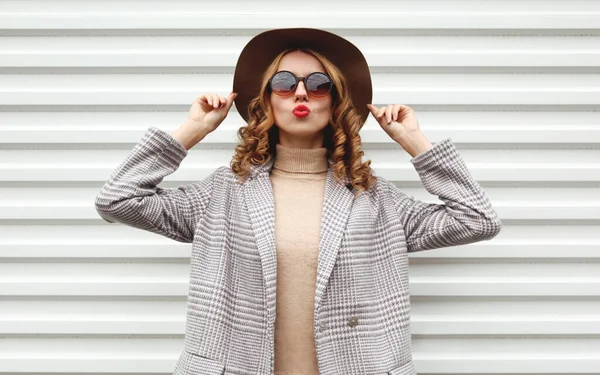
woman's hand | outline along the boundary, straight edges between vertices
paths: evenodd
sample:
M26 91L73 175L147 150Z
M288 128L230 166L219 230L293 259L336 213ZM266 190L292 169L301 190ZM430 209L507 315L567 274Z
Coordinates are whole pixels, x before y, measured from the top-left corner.
M216 94L206 93L195 99L189 111L188 119L170 134L187 149L191 148L219 126L227 115L235 98L238 93L232 93L226 98Z
M402 146L410 155L414 157L432 148L432 144L427 139L420 129L414 110L406 105L400 104L389 105L379 108L368 103L367 106L384 131L396 142Z
M195 99L189 111L188 121L186 122L197 125L199 130L203 130L207 134L215 130L227 116L235 98L237 97L237 93L231 92L227 98L213 93L206 93Z
M394 140L399 143L403 139L407 138L421 131L414 110L406 105L400 104L389 105L379 108L368 103L367 105L369 109L384 131Z

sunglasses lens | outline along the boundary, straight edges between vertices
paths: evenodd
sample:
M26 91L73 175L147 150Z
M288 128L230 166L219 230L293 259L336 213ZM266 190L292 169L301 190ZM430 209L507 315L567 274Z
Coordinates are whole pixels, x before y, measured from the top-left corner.
M296 89L296 81L294 77L291 73L287 72L278 72L272 77L271 82L271 89L275 92L281 94L288 94Z
M306 87L309 92L313 95L319 97L326 96L330 91L332 87L332 83L328 76L324 74L320 73L315 73L310 75L306 81Z
M318 72L310 75L305 81L306 90L313 96L318 97L324 97L331 91L333 84L329 77L325 74ZM271 80L271 90L280 95L287 95L295 91L297 86L296 83L296 79L292 73L285 71L281 71L274 75Z

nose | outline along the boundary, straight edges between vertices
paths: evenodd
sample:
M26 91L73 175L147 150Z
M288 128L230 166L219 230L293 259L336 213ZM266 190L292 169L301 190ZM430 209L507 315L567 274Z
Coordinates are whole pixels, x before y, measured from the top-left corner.
M307 92L303 81L299 81L294 95L295 100L305 100L305 102L308 98Z

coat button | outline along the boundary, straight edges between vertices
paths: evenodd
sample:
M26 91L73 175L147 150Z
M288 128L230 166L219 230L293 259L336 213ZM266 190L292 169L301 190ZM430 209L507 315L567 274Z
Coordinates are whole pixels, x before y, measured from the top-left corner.
M348 319L348 325L353 328L354 327L358 324L358 318L356 317L351 317L353 318Z
M319 332L324 332L326 328L326 324L325 322L321 322L319 325Z

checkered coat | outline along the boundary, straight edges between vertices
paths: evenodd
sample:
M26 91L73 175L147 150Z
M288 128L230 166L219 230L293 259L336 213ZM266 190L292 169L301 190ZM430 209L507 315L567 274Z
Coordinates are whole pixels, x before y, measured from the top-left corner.
M229 167L222 166L200 181L175 188L161 188L156 185L178 168L188 151L167 132L151 126L125 159L110 176L95 199L96 210L106 222L117 222L159 234L180 242L192 243L191 265L184 346L174 368L175 375L274 374L274 326L276 314L276 252L274 232L274 199L269 174L273 161L253 167L249 180L238 184ZM314 330L319 370L322 375L361 374L416 375L411 353L409 282L409 253L488 240L500 233L501 222L482 188L473 178L451 139L447 138L411 160L426 190L445 203L425 203L403 193L392 183L381 177L372 191L355 194L348 182L335 180L331 167L327 171L318 260L318 272L314 303Z

